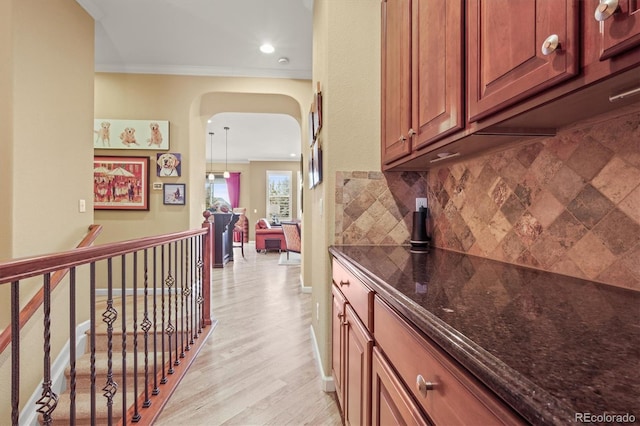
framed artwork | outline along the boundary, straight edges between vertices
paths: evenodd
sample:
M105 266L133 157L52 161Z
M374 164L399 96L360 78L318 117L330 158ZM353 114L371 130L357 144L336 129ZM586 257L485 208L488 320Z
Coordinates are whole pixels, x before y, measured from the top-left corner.
M177 153L157 153L156 158L156 169L158 177L177 177L181 176L181 154Z
M314 186L315 186L321 183L323 178L322 167L322 149L320 146L319 140L314 146L313 154L313 174Z
M94 210L149 210L149 157L113 156L94 156Z
M314 112L314 134L316 140L322 127L322 96L321 92L315 93Z
M314 114L314 108L312 104L309 114L308 127L309 125L309 146L312 146L315 140L315 130L314 125L315 121Z
M110 119L94 119L94 149L160 150L169 150L169 122L165 120L132 120Z
M186 195L186 184L163 184L163 204L168 205L185 205Z
M312 149L309 156L308 165L308 188L312 190L315 186L314 178L313 165L314 161L313 160L314 156L313 155L313 151Z

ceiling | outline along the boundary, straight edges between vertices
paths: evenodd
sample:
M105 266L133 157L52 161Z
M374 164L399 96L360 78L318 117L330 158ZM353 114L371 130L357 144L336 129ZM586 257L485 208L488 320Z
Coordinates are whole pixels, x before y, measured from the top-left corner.
M95 20L95 69L99 72L109 72L217 76L311 79L312 55L312 26L313 0L76 0ZM207 135L207 161L225 162L224 150L216 149L224 143L224 126L229 126L227 162L246 162L252 160L299 160L301 145L299 124L290 116L275 114L222 113L212 117L207 132L214 132L214 156L209 158L210 140ZM270 54L263 54L258 48L265 42L272 44L276 50ZM287 63L281 63L280 58L287 58Z

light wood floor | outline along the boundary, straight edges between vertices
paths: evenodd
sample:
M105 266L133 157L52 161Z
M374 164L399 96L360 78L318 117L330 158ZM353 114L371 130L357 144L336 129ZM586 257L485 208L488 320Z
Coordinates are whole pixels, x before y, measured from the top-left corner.
M299 283L300 267L278 265L279 253L256 254L253 244L245 244L245 260L241 257L239 249L235 249L235 260L222 269L214 269L213 302L213 314L218 324L189 371L159 417L157 425L339 425L342 421L333 394L323 392L316 363L313 356L310 334L310 322L311 316L310 295L301 293Z

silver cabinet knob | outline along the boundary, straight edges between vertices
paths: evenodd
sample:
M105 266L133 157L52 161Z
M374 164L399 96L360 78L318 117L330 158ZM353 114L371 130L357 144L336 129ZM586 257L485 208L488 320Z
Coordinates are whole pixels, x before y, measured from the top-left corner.
M399 142L403 143L405 142L407 138L403 135L401 135L398 140Z
M594 15L595 19L600 22L604 21L614 15L619 9L619 0L600 0L599 4L596 8Z
M548 37L547 37L543 43L541 48L542 54L546 56L554 52L560 48L560 46L559 37L555 34L553 34Z
M418 375L416 379L416 386L419 392L424 396L426 396L426 395L429 390L433 390L435 386L435 383L429 382L424 379L422 375Z
M417 133L412 127L408 132L408 137L410 138L417 134Z

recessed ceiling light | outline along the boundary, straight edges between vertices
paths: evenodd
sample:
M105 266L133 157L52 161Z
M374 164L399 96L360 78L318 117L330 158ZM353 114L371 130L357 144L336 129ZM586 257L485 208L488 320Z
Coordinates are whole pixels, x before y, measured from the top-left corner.
M278 59L278 63L283 64L281 65L285 65L289 63L289 59L286 57L281 57Z
M295 153L291 153L290 156L292 157L296 157L296 154Z
M260 46L260 51L264 53L272 53L275 51L274 47L270 44L268 43L266 43Z

